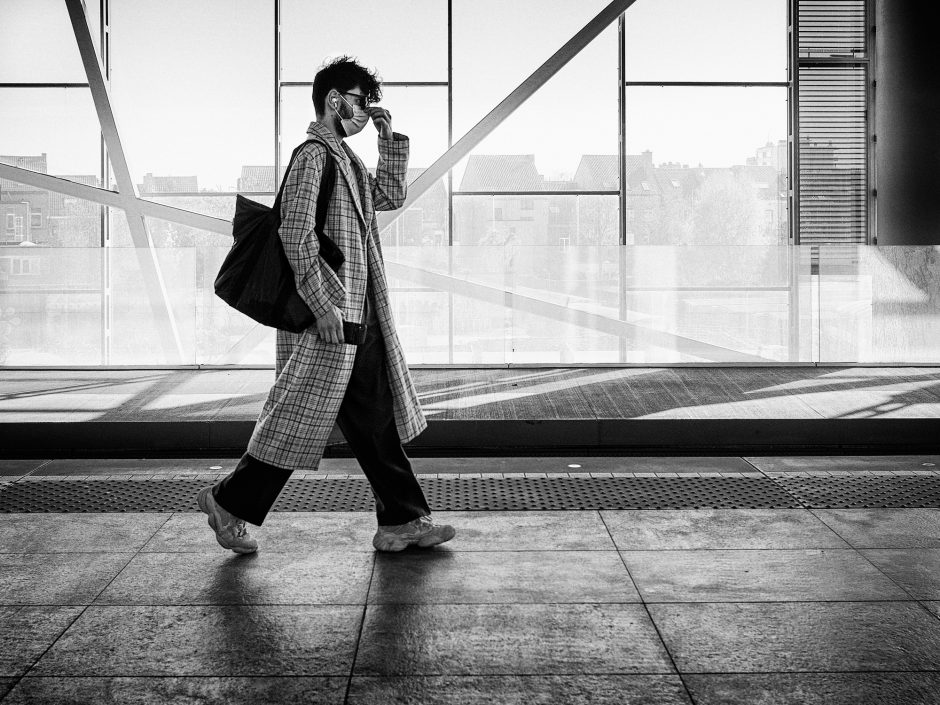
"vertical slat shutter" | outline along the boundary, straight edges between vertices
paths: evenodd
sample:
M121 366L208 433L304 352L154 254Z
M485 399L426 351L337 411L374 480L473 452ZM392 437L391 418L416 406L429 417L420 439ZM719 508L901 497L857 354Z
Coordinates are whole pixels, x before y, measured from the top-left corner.
M865 0L799 0L798 5L798 142L799 232L801 244L837 244L866 243L868 239L868 98L867 25Z

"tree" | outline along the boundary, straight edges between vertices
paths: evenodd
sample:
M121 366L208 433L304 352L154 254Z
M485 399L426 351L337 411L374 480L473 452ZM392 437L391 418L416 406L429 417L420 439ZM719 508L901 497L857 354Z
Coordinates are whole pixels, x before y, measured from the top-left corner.
M760 231L758 198L751 183L744 178L738 178L732 171L717 170L707 175L694 201L693 213L694 231L694 244L718 244L735 245L764 244Z

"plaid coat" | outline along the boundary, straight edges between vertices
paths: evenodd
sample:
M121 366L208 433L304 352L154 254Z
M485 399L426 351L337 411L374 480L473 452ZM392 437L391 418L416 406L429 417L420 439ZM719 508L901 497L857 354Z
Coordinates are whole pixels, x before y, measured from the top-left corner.
M307 135L318 140L303 146L287 176L282 201L279 235L294 273L299 294L318 318L332 306L340 308L346 321L362 322L368 276L372 283L377 323L385 342L387 370L393 398L396 426L403 443L409 441L427 427L405 360L392 315L375 211L400 208L407 193L406 175L409 152L408 138L395 132L393 140L378 138L379 160L375 176L371 175L357 155L322 125L313 121ZM247 449L252 456L272 465L291 470L315 470L332 431L350 377L357 348L351 345L325 343L313 326L299 335L278 330L276 341L276 380L267 397ZM345 262L335 274L318 256L319 245L314 230L316 202L327 149L336 164L336 180L324 230L345 254Z

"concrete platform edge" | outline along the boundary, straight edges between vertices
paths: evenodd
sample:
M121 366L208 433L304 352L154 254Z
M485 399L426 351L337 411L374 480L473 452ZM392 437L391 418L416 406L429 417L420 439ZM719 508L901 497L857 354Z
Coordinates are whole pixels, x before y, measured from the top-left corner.
M599 454L650 455L832 454L843 453L900 454L940 452L940 435L936 418L910 419L680 419L658 420L616 419L498 420L430 420L428 429L406 447L412 456L475 456ZM247 421L123 422L90 422L0 423L0 458L54 457L161 457L214 455L237 456L243 452L254 424ZM349 447L339 443L328 448L327 457L349 457Z

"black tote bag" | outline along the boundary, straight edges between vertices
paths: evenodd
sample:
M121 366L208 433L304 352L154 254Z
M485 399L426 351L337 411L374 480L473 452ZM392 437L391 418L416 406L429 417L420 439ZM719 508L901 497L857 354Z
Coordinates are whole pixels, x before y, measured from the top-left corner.
M306 142L297 147L293 152L273 206L269 207L238 195L233 223L233 246L223 262L214 283L215 293L228 304L261 324L283 330L300 333L314 323L316 317L297 293L294 274L283 248L278 232L281 221L280 206L287 175L298 153ZM337 271L344 261L344 255L334 242L324 234L323 230L335 180L335 163L327 151L326 166L323 173L317 200L315 230L319 243L319 254L332 270Z

